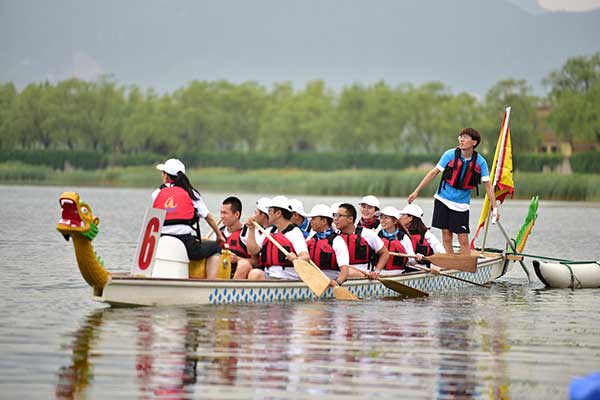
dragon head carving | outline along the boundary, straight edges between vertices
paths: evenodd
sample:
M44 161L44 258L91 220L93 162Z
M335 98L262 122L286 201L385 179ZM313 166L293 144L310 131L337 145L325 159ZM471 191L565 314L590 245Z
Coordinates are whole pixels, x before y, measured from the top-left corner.
M79 234L90 240L94 239L98 232L99 218L94 216L89 205L81 201L78 193L72 192L65 192L60 195L59 199L62 211L61 218L56 227L58 231L62 233L67 241L72 234Z

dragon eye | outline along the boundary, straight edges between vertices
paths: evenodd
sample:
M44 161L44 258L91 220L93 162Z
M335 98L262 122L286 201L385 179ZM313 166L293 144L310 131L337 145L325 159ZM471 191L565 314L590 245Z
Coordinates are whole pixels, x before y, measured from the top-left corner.
M88 208L84 206L81 207L81 211L83 214L87 214L88 212Z

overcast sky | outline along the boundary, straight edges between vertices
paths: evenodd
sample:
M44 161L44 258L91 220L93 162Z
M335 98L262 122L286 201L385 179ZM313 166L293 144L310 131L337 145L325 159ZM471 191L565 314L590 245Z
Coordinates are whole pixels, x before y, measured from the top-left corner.
M539 5L544 8L550 10L556 10L579 11L585 11L590 10L596 8L600 8L600 0L537 0Z

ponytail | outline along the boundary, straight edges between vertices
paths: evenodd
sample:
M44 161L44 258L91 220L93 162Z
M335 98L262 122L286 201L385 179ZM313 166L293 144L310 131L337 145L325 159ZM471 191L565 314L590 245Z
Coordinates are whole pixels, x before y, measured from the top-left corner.
M199 200L199 193L191 184L187 176L183 172L179 171L177 176L167 174L169 178L173 183L174 186L178 186L186 191L192 200Z

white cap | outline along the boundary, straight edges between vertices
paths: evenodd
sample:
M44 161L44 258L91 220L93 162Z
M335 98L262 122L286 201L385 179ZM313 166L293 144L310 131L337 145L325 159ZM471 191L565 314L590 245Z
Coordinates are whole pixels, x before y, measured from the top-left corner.
M328 205L324 204L318 204L313 207L311 211L308 215L310 218L319 216L322 217L333 218L333 212L331 208Z
M377 197L376 197L372 195L366 195L368 196L364 196L358 204L360 205L365 204L374 207L378 208L380 207L380 203Z
M275 197L271 199L270 204L269 202L268 207L275 207L292 211L291 205L290 204L290 200L285 196L280 196L276 196Z
M177 176L179 172L185 173L185 167L183 163L179 159L171 158L166 161L162 164L157 165L155 169L165 172L170 175Z
M303 207L303 205L301 201L297 199L290 199L289 202L290 202L291 210L306 218L308 216L307 215Z
M381 211L376 212L376 215L379 216L384 215L392 217L398 219L400 216L401 212L396 208L391 206L386 206L388 207L384 207Z
M260 211L266 213L264 214L268 214L268 210L271 199L269 198L264 197L259 199L258 199L256 203L256 208Z
M421 207L415 204L409 204L403 208L400 212L401 214L405 214L413 216L418 218L422 218L424 214L424 213Z

